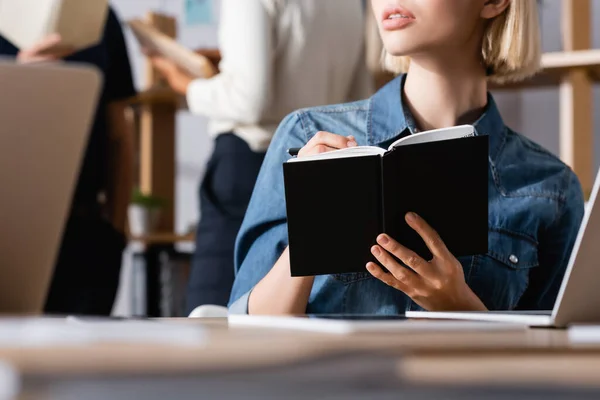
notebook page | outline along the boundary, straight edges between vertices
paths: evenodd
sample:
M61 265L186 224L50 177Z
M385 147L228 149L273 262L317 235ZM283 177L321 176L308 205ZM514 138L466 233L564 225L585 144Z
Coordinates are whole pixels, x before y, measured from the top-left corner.
M385 149L373 146L358 146L349 148L337 150L299 158L293 158L287 161L290 162L300 162L320 160L345 158L360 157L377 155L381 156L385 153Z
M205 57L195 53L141 20L135 19L128 22L133 34L142 46L156 52L169 59L185 70L194 77L201 78L208 78L214 75L214 70L209 60Z
M389 150L391 150L396 147L421 143L433 142L460 138L474 136L475 130L473 126L469 125L462 125L460 126L427 131L411 135L398 140L390 145Z

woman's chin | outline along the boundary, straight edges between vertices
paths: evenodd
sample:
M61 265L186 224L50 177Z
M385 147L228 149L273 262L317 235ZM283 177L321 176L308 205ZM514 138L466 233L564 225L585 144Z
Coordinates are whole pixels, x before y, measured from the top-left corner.
M401 42L399 41L395 42L391 41L384 42L384 46L387 53L395 57L408 56L412 54L416 54L422 51L422 46L416 44L414 40L402 40Z
M415 49L409 48L411 49L403 48L399 49L397 48L387 49L386 47L386 53L393 57L410 57L411 54L415 54Z

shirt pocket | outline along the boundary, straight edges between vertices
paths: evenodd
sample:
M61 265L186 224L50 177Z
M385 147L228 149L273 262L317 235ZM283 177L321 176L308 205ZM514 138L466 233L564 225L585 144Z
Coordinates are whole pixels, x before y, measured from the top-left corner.
M490 230L488 234L488 254L477 256L467 283L490 310L511 310L515 308L529 284L529 276L531 269L539 266L538 255L538 245L534 240L527 237L502 230Z

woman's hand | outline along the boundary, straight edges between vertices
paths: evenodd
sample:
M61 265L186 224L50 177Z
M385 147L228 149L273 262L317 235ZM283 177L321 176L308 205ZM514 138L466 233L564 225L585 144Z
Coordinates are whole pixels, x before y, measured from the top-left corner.
M150 60L154 68L163 75L170 87L179 94L186 95L188 87L194 79L190 75L183 71L174 63L166 58L150 54Z
M17 62L22 63L28 63L41 62L56 61L65 57L73 53L74 49L64 44L60 35L56 34L53 34L48 36L30 48L21 50L17 56Z
M357 142L353 136L348 136L348 137L335 134L329 132L319 131L309 141L298 153L298 157L304 157L341 149L351 147L357 147Z
M217 68L218 70L218 66L221 61L222 57L221 53L218 49L210 48L201 48L203 49L198 49L194 50L195 53L201 55L205 57L212 63L216 70Z
M423 219L413 213L408 213L405 221L422 237L434 258L429 262L423 259L385 234L380 235L377 239L378 245L373 246L371 250L376 259L391 273L386 273L376 264L372 262L367 264L367 270L375 277L390 286L403 292L424 309L431 311L487 311L485 306L466 283L462 266L458 260L451 254L435 230L428 225ZM396 257L411 269L401 266L392 256Z

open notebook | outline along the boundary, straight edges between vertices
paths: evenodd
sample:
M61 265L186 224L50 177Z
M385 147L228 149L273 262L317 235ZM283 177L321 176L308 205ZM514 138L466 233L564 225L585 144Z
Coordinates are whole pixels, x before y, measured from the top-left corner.
M378 155L383 156L388 152L392 151L397 147L416 144L456 139L475 136L474 126L466 125L445 129L441 129L422 132L410 135L397 140L390 145L387 150L383 148L374 146L360 146L337 150L300 158L292 158L287 162L302 162L318 160L344 158Z
M405 222L406 212L415 212L424 218L439 234L456 257L486 253L488 248L488 136L476 135L474 126L467 125L419 133L398 140L387 149L365 146L344 149L307 157L290 159L284 166L286 201L292 275L297 276L366 272L365 266L368 261L376 261L369 252L379 234L386 233L426 259L430 259L431 254L419 236Z
M216 70L212 63L205 57L192 51L145 22L139 19L135 19L127 22L135 36L142 46L161 55L172 61L178 66L192 76L198 78L209 78L216 74Z

